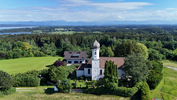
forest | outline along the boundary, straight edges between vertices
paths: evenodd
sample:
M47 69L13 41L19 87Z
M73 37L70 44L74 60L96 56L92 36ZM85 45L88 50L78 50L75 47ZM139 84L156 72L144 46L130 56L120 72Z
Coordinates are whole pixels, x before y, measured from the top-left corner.
M120 47L124 44L127 45L131 45L137 42L144 44L148 49L149 56L148 59L153 60L160 60L164 59L177 60L177 27L171 25L152 26L146 25L142 26L138 25L133 25L129 26L60 26L44 27L26 28L22 29L0 30L0 33L7 32L31 32L35 30L41 30L39 34L29 34L7 35L0 35L0 59L12 59L24 57L28 57L55 56L63 56L64 51L87 51L88 57L91 57L91 45L96 38L101 45L100 52L100 56L110 56L108 57L117 56L125 56L125 55L117 53L120 50L125 48ZM47 32L51 32L57 29L70 31L74 31L74 34L50 34ZM100 33L94 33L95 31Z

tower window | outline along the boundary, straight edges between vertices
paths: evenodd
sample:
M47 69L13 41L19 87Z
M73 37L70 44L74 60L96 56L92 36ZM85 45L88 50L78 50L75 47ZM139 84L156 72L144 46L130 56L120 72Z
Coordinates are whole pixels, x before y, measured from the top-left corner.
M90 69L88 69L88 74L90 74Z
M95 54L96 56L96 51Z
M100 70L100 75L102 75L102 70Z

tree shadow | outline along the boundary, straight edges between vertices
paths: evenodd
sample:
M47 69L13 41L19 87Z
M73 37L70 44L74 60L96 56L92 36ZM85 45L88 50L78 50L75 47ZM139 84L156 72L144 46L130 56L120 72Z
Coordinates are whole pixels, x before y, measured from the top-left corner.
M54 64L50 65L46 65L46 67L52 67L53 65Z
M46 94L52 94L56 93L54 90L54 88L47 88L45 91Z

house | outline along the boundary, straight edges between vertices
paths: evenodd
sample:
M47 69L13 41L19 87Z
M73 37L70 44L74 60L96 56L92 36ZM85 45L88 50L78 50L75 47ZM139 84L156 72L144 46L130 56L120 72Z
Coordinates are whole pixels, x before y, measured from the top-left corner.
M124 72L121 69L124 64L124 57L99 57L99 53L100 45L96 39L92 45L92 56L88 62L86 63L82 63L78 68L76 72L78 78L79 77L85 75L86 77L90 77L88 76L92 77L92 80L99 80L99 78L103 78L104 76L104 72L105 64L106 60L110 61L108 60L115 61L113 62L117 65L119 74L119 80Z
M66 61L67 65L68 66L74 64L79 64L86 63L87 57L87 52L85 51L77 51L79 52L73 51L65 51L64 54L64 61Z

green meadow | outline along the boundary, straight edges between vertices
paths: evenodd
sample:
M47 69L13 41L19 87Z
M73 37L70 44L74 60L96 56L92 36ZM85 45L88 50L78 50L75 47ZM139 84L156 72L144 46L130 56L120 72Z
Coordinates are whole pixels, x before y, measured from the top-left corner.
M52 64L60 57L52 57L48 56L50 57L32 57L24 58L14 59L4 60L0 60L0 70L2 70L10 74L21 73L26 72L32 70L39 70L48 68L47 66Z
M163 79L155 90L151 90L150 94L151 96L151 98L161 99L168 100L177 100L177 71L175 71L175 70L164 67L163 72L164 79L163 77Z

